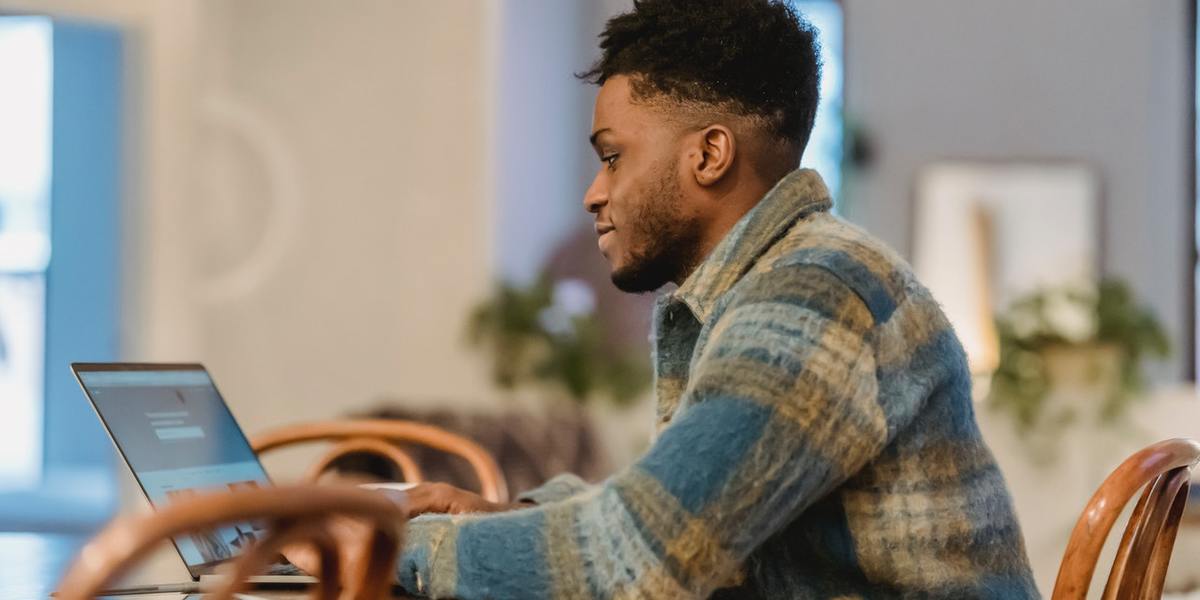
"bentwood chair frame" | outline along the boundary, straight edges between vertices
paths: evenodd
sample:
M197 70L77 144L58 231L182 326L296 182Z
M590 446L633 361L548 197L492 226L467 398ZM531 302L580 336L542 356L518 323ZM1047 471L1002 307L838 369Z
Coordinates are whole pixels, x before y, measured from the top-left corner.
M338 459L351 454L367 453L383 457L396 465L407 482L421 482L423 478L420 468L412 458L396 444L405 442L419 444L459 456L470 464L479 480L482 497L493 502L508 502L508 492L506 482L496 462L488 451L469 439L437 427L409 421L389 419L349 419L333 421L306 423L282 427L255 436L250 443L257 454L286 446L319 441L333 441L337 443L311 467L306 475L307 481L314 481Z
M1188 496L1191 471L1200 460L1200 443L1187 439L1171 439L1154 444L1132 455L1113 471L1090 500L1071 534L1053 591L1052 600L1082 599L1086 596L1101 550L1114 523L1128 502L1138 490L1143 490L1124 531L1103 595L1104 600L1139 600L1160 597L1179 525Z
M381 494L349 486L298 485L241 490L193 496L171 503L155 512L116 519L84 547L58 586L58 600L82 600L94 598L151 552L158 544L173 537L239 522L258 521L266 524L264 536L250 545L226 567L225 576L207 598L227 600L245 587L247 577L263 572L273 562L283 547L293 544L311 544L319 554L320 568L311 598L331 599L377 600L388 596L394 576L394 564L400 548L405 513L402 508ZM341 565L340 541L328 529L330 515L358 518L368 526L361 560L356 565ZM348 581L342 581L346 566L355 568Z

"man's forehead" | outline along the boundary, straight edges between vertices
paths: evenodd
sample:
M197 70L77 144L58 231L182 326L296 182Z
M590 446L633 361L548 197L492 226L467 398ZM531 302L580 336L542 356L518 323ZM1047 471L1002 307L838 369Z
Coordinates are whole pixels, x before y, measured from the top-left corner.
M611 131L621 131L634 127L646 126L648 108L632 101L631 88L628 76L616 75L606 80L597 93L593 117L592 133Z
M622 75L614 75L606 80L600 87L597 95L596 104L597 109L603 108L608 109L624 106L631 104L631 86L628 76Z

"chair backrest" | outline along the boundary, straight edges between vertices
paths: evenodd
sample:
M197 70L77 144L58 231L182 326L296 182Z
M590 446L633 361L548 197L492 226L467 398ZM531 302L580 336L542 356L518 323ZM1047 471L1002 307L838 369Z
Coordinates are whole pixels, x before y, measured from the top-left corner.
M1191 471L1200 459L1200 443L1186 439L1171 439L1154 444L1129 457L1109 475L1091 499L1077 522L1069 540L1053 591L1052 600L1085 599L1102 548L1115 521L1134 494L1143 489L1123 534L1103 595L1105 599L1139 599L1160 597L1178 527L1187 499Z
M506 482L496 462L489 452L475 442L437 427L408 421L388 419L350 419L299 424L283 427L255 436L250 443L257 454L284 446L319 441L334 441L338 443L313 465L306 476L310 481L315 480L339 458L351 454L366 453L378 455L395 463L407 481L418 482L422 480L419 467L396 443L413 443L427 446L462 457L472 466L479 481L481 495L491 502L508 502L508 492Z
M118 518L84 546L58 586L58 600L91 600L165 540L184 534L210 530L219 526L250 521L263 522L266 534L254 542L229 564L228 576L208 599L227 600L245 587L246 577L259 574L275 561L281 548L291 544L311 544L319 552L321 568L312 597L327 600L339 599L375 600L388 596L394 576L394 564L400 548L405 511L382 494L348 486L299 485L242 490L192 496L170 504L155 512ZM327 530L330 515L343 515L360 519L370 525L367 558L347 581L342 581L339 541Z

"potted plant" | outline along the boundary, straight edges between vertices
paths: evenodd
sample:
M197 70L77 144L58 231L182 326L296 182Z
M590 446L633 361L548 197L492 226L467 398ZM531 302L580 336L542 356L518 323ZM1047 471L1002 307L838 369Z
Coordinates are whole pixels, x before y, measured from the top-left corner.
M651 377L647 356L620 347L607 334L608 330L597 316L594 291L580 279L553 280L548 276L542 276L529 286L520 286L509 283L498 283L492 296L475 308L468 320L468 340L490 354L493 381L501 388L510 389L530 384L549 385L581 404L597 396L607 398L617 405L629 404L650 385Z
M1169 344L1165 332L1153 313L1136 302L1127 283L1108 278L1092 289L1070 288L1047 288L1018 299L996 319L1000 350L1000 364L992 376L988 402L993 409L1011 414L1020 434L1053 433L1086 417L1102 424L1116 423L1146 385L1141 365L1147 357L1163 358L1169 355Z

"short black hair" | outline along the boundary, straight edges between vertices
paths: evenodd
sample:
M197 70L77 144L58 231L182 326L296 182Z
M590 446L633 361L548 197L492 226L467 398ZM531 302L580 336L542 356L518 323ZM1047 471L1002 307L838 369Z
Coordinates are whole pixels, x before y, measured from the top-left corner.
M819 99L820 51L815 28L786 2L777 0L635 0L633 10L610 19L600 37L601 59L577 77L599 85L615 75L631 76L634 94L644 97L660 95L685 103L704 103L726 108L735 113L764 119L770 131L802 152L811 134Z

